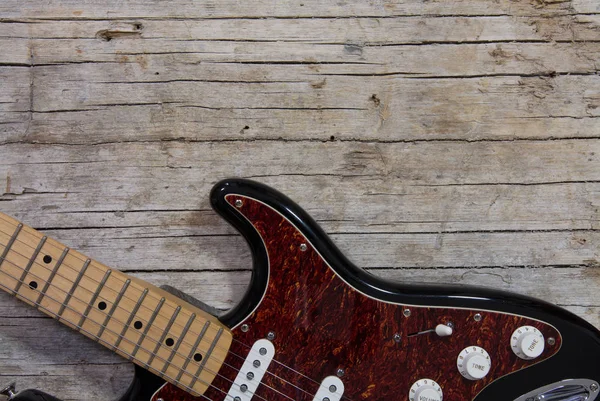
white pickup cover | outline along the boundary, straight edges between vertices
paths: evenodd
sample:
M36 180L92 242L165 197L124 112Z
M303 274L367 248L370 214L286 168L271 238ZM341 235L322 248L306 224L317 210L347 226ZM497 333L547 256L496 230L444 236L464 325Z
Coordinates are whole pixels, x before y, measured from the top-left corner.
M251 400L275 354L275 349L273 345L269 340L262 339L255 342L251 349L234 382L226 397L226 401L247 401Z
M344 392L344 384L338 377L334 376L327 376L322 382L313 399L313 401L340 401L341 398Z

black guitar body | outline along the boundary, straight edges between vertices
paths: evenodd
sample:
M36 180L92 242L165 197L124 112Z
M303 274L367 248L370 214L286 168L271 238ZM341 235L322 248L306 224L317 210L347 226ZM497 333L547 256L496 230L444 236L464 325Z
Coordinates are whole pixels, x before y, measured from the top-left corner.
M267 186L246 180L232 179L217 183L211 194L211 206L246 238L253 254L253 272L249 288L240 304L219 319L234 332L234 337L247 344L265 337L267 331L275 331L276 358L295 370L309 375L318 383L325 377L343 371L342 379L346 388L344 396L347 400L408 401L410 387L421 378L433 379L443 389L443 400L512 401L546 386L545 392L558 388L566 389L563 397L550 398L554 401L582 401L595 399L600 379L600 333L595 327L570 312L540 300L493 289L459 285L409 284L384 281L353 265L336 247L310 216L288 198ZM193 397L142 369L136 367L136 378L121 401L187 401L206 399ZM464 377L457 367L457 359L463 349L476 346L487 351L491 359L490 371L484 378L473 380ZM514 330L525 326L534 328L543 334L544 349L540 356L529 360L522 359L513 352L511 342ZM267 386L277 385L267 380L258 390L256 399L275 401L288 399L269 392ZM452 323L453 335L441 338L434 333L418 333L445 323ZM13 400L24 401L55 401L23 392ZM283 390L293 401L312 401L312 396ZM217 401L226 399L220 392L208 391L206 398ZM310 352L313 344L318 350L343 349L335 353ZM228 389L226 381L216 381L215 386ZM241 323L249 324L252 330L243 333ZM357 323L364 319L369 320L368 326ZM581 387L569 390L570 383ZM290 295L290 285L298 289Z

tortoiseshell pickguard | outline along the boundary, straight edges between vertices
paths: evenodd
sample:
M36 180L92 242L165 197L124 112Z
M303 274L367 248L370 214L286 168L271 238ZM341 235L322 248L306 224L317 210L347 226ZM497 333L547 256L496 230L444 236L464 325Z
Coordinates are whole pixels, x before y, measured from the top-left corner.
M322 379L344 369L345 400L398 401L408 400L409 390L414 381L424 378L433 379L442 387L445 401L471 401L484 387L501 377L549 358L561 347L561 335L555 328L545 323L520 316L489 311L401 305L383 302L366 296L348 285L332 270L304 237L290 222L269 206L250 198L236 195L227 195L226 200L233 206L238 198L244 202L238 209L254 226L264 241L270 261L270 276L265 295L259 306L244 322L250 329L243 333L239 325L233 329L234 339L226 362L204 397L194 397L168 383L154 395L153 401L161 398L166 401L224 400L227 393L252 344L272 331L277 334L273 341L276 351L275 358L252 400L277 401L281 400L312 401ZM510 337L515 329L524 325L534 326L547 338L555 338L554 346L546 345L543 355L533 361L520 360L510 349ZM456 366L456 360L462 349L475 345L482 347L490 354L492 366L488 375L480 381L470 381L461 376ZM434 333L409 336L447 322L454 323L454 333L448 337L439 337ZM483 318L478 322L473 318L478 312ZM401 335L401 342L394 341L394 334ZM403 314L404 309L410 309L410 317ZM301 251L300 244L307 244L307 250Z

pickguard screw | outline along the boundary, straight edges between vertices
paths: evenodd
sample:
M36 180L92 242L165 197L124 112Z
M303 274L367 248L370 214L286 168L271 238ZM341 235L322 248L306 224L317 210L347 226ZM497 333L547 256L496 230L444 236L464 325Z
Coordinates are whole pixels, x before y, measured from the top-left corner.
M548 344L552 346L556 344L556 341L554 337L549 337L547 341Z
M445 324L449 327L453 329L454 328L454 324L452 322L448 322Z
M235 206L239 208L243 206L243 201L241 199L237 199L235 202Z
M264 356L265 355L267 354L267 349L263 347L262 346L259 350L260 355Z
M243 324L241 327L241 331L244 332L248 332L249 330L249 325L247 324Z
M594 383L593 382L590 386L590 390L594 392L598 391L598 387L599 388L598 384Z
M411 314L411 313L410 309L404 309L403 314L405 317L409 317Z
M308 248L306 244L305 243L301 243L299 247L302 252L306 251Z
M339 368L336 373L338 377L343 377L345 375L345 371L343 369Z
M273 340L275 337L275 333L273 331L269 331L271 332L268 332L267 337L268 340Z
M482 315L480 313L476 313L474 316L474 320L477 322L481 321L482 319Z
M393 338L396 343L399 343L401 340L401 335L399 333L395 333L397 334L394 334Z

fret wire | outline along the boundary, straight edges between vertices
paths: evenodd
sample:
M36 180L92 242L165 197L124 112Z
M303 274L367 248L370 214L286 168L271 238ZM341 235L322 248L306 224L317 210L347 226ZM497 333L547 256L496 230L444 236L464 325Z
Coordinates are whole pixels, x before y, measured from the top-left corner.
M45 283L44 287L40 293L36 303L40 303L42 299L46 294L47 291L59 268L70 250L68 247L64 249L62 254L57 262L54 267Z
M107 270L103 278L99 284L96 290L86 308L83 315L82 316L78 325L81 328L88 315L91 309L105 284L112 272L112 270L108 269L110 270Z
M131 280L127 279L124 284L113 304L102 325L101 326L99 331L97 335L99 337L101 337L109 321L112 317L112 316L125 292L131 282Z
M130 314L130 315L127 322L124 326L115 344L112 349L114 350L118 347L122 340L131 323L131 322L139 309L143 301L148 293L148 288L147 288L143 290L143 291L134 308ZM134 356L131 356L130 360L132 360Z
M184 363L183 367L181 368L179 373L176 379L178 381L186 370L187 367L191 361L192 358L204 336L207 330L211 323L208 319L204 325L193 346L191 349L189 354Z
M195 384L204 367L209 359L220 337L223 332L223 328L221 327L220 327L207 352L204 358L200 364L196 373L192 380L192 381L190 385L193 388Z
M181 306L178 305L171 318L163 332L160 339L156 344L154 351L150 358L146 363L147 368L150 364L151 364L158 351L162 345L164 340L171 328L173 324L181 309Z
M23 227L23 224L19 223L16 228L15 232L12 235L6 246L3 251L1 256L0 257L0 266L4 261L8 254L11 248L20 232Z
M59 310L58 315L58 316L62 316L63 312L66 307L83 276L88 267L91 262L91 259L87 259L77 277L66 296L65 300L62 304Z
M44 235L38 244L32 256L29 260L28 263L23 271L20 279L15 289L13 294L17 294L20 289L24 281L35 261L37 257L45 243L47 239L48 238Z
M165 373L168 367L171 363L178 349L189 329L192 323L195 319L196 315L195 313L192 313L182 332L179 337L177 342L174 346L169 357L162 370L163 373Z
M166 299L162 297L156 307L147 323L145 328L141 335L139 337L135 347L131 354L135 356L147 334L152 326L153 323L164 303Z

